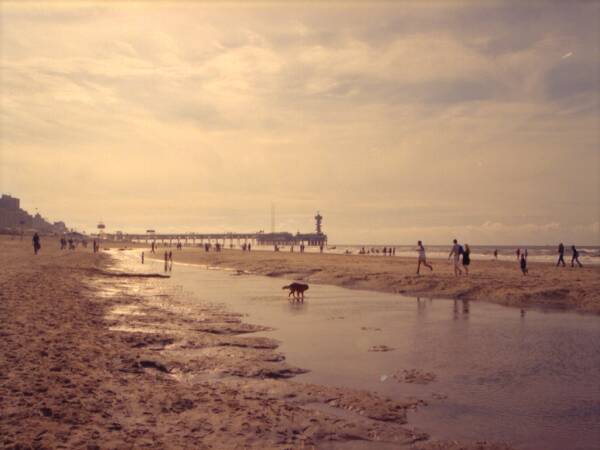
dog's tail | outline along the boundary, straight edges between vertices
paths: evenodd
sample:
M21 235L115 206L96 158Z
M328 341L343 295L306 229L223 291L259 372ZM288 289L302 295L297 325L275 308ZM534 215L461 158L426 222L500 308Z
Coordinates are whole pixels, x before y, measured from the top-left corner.
M290 289L290 285L285 285L287 286L283 286L282 289Z

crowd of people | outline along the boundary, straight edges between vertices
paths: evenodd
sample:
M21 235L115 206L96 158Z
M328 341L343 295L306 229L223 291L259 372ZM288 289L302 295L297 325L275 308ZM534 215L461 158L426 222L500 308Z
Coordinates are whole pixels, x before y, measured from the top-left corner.
M469 268L471 261L471 250L468 244L462 245L454 238L452 247L447 260L452 259L455 276L460 276L463 272L468 276L469 272ZM418 254L417 275L421 274L420 273L421 264L433 271L432 265L427 262L425 248L419 239L416 250ZM520 269L523 275L527 275L529 271L527 265L528 252L527 248L523 249L517 248L515 252ZM580 267L584 267L579 260L579 252L573 244L571 250L572 259L571 260L571 267L575 267L575 263ZM567 266L564 259L565 249L564 244L560 243L558 247L558 253L559 257L556 266ZM498 251L496 248L493 253L495 261L498 259Z
M455 276L469 275L469 267L471 263L471 250L468 244L461 245L455 238L447 259L452 261ZM418 253L417 269L416 274L420 275L421 265L433 271L433 265L427 261L426 252L423 243L419 240L417 244L416 252ZM61 237L59 242L61 250L75 250L79 244L87 249L87 241L83 239L79 240L71 238ZM525 276L529 273L527 261L528 257L528 249L517 248L515 253L521 271ZM571 267L584 267L579 258L580 254L576 247L571 245ZM565 245L561 242L558 246L558 259L555 267L567 265L565 261ZM41 248L41 240L37 231L32 238L34 253L36 256ZM165 271L171 270L173 260L171 251L164 253L165 263ZM396 252L396 247L385 247L380 251L385 256L394 256ZM375 248L369 249L362 248L358 253L362 255L380 253L379 249ZM100 250L100 241L93 239L93 248L94 254ZM241 250L251 252L251 243L245 243L241 245ZM203 243L204 251L209 252L213 247L212 243ZM214 247L215 252L220 252L223 246L217 242ZM151 252L155 254L156 246L154 240L151 244ZM305 247L303 243L299 246L300 253L304 253ZM494 259L498 260L498 249L493 251ZM182 246L179 241L175 247L182 251ZM278 245L274 245L274 250L279 251ZM142 264L144 261L144 253L142 252ZM323 253L323 245L319 250ZM293 245L289 250L293 252Z

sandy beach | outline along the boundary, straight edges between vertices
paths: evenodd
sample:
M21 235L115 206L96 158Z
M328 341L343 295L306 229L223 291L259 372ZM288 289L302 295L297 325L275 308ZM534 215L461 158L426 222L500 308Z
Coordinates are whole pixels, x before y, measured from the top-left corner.
M344 443L364 443L353 448L488 449L509 449L506 445L485 443L431 442L424 431L413 430L406 422L406 411L419 405L419 400L393 401L370 392L294 382L292 377L303 369L288 365L272 339L242 336L262 328L243 322L239 315L214 305L181 306L174 295L161 290L160 279L113 272L111 257L106 253L93 254L90 250L60 251L47 240L40 255L33 257L29 243L2 239L3 264L0 273L0 316L3 344L0 356L0 431L2 448L313 448L343 448Z
M600 267L594 266L580 268L560 267L545 263L529 263L529 276L523 276L516 261L512 263L503 261L472 261L469 270L469 276L454 277L452 262L445 259L430 259L434 268L432 272L422 267L420 275L416 275L416 251L415 258L327 254L253 251L247 252L226 249L218 253L197 248L184 248L183 252L172 249L174 261L238 269L257 274L305 281L311 283L330 284L349 288L388 292L420 297L486 301L523 308L530 307L558 308L600 314ZM159 248L154 256L144 249L146 256L161 259L165 249Z

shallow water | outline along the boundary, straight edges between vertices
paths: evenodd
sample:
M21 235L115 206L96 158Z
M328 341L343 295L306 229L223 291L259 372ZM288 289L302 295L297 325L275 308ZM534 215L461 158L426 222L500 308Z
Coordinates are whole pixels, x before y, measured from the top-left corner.
M278 339L289 363L311 371L295 380L372 390L396 398L416 397L427 401L428 405L409 415L409 424L423 429L436 438L507 441L521 449L598 449L600 434L600 317L571 313L513 309L492 304L407 297L327 286L312 285L303 304L290 303L286 300L287 292L280 290L287 280L249 275L234 275L233 271L211 270L194 265L175 264L171 280L159 280L181 290L190 301L223 302L233 311L247 314L247 322L274 327L274 331L257 333ZM398 381L392 376L406 370L415 369L436 374L436 379L428 384L414 384ZM126 268L147 271L162 271L162 263L147 260L143 267L134 255L122 254ZM370 347L384 345L394 349L386 352L371 352Z

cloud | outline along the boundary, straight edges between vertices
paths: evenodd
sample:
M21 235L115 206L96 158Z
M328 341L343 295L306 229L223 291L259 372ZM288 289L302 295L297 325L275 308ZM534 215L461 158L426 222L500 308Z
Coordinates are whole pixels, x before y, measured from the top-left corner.
M403 236L411 240L422 231L439 242L455 230L467 230L477 239L559 237L563 232L589 236L590 230L576 227L598 218L598 70L596 64L598 6L588 2L566 7L561 2L544 4L447 2L311 5L304 6L199 4L183 2L168 6L139 4L115 5L2 5L0 69L1 187L48 209L47 214L89 229L98 216L122 228L167 227L266 228L269 217L253 211L268 210L271 200L281 205L281 222L304 230L318 207L325 213L332 238L355 241ZM368 217L368 234L360 231Z

